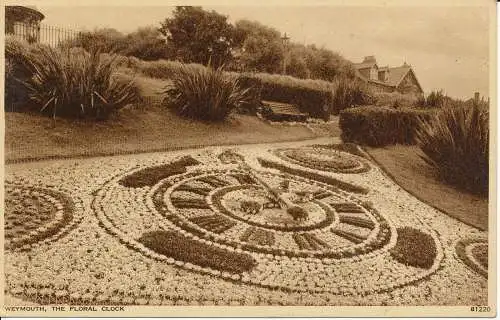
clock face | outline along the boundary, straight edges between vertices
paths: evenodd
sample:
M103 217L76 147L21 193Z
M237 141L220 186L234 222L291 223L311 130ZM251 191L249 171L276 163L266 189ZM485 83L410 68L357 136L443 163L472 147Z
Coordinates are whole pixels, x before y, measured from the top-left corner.
M358 254L368 253L382 248L390 239L391 233L388 223L383 217L354 199L339 192L335 192L326 185L317 182L313 184L305 179L266 172L235 170L225 171L206 171L177 177L171 181L161 182L153 195L156 210L179 228L188 229L199 237L246 251L293 257L306 257L339 259ZM294 216L293 208L305 217Z

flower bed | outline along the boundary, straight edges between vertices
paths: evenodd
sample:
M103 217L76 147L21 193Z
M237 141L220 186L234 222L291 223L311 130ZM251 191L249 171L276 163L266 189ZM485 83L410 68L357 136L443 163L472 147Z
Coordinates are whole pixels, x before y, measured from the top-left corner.
M249 254L236 253L232 253L225 250L204 244L186 237L176 232L158 231L142 234L142 236L137 240L148 248L163 255L166 255L178 260L193 263L201 267L209 267L220 270L235 273L239 273L250 270L254 267L255 263L254 259Z
M456 258L463 254L471 256L481 265L485 265L485 243L454 246L464 233L472 239L485 239L485 233L445 216L403 192L370 163L371 170L360 174L326 173L316 169L299 170L290 163L278 162L268 146L246 146L233 151L241 156L235 161L225 161L224 147L166 153L45 163L41 166L35 163L9 167L6 178L12 183L7 187L8 197L19 203L32 196L32 190L9 196L9 190L37 185L38 192L59 200L71 195L73 206L70 232L59 229L54 236L34 243L23 250L7 249L5 256L6 294L43 304L156 305L481 305L488 304L487 279ZM183 172L170 175L147 175L142 186L123 183L150 169L168 165L185 156L191 157L193 165L185 166ZM264 206L255 212L245 212L239 204L249 200L276 202L278 206ZM286 212L289 207L299 206L309 214L307 219L295 220ZM40 213L55 217L50 201L39 200ZM433 248L420 258L418 247ZM260 167L258 158L265 164L278 163L274 168ZM407 263L412 260L425 261L425 264ZM408 236L409 229L418 237Z
M457 257L468 266L473 270L487 278L488 276L488 242L484 239L467 239L458 241L455 247Z
M64 194L53 190L33 187L12 185L8 184L6 188L5 213L5 248L11 250L18 249L27 250L41 241L48 242L55 240L73 227L81 217L74 217L74 205L72 200Z
M346 173L360 173L368 171L370 168L365 160L353 155L336 149L317 146L311 146L313 147L308 147L289 149L279 149L274 152L278 157L286 161L298 164L305 167L323 171Z

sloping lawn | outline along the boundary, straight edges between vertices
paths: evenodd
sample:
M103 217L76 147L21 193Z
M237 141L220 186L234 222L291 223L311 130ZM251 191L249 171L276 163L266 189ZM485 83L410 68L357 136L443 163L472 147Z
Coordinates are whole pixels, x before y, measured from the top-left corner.
M127 153L146 152L222 144L240 144L300 140L317 137L309 129L302 127L271 126L255 117L243 115L236 115L225 123L216 124L199 122L179 117L160 107L152 106L142 110L136 109L123 109L117 118L106 122L95 122L58 119L54 128L52 119L33 114L15 113L5 113L5 158L7 162L55 157L88 156L109 155Z
M419 148L415 146L408 146L397 145L381 148L365 148L367 151L384 170L403 188L421 200L431 205L453 217L459 220L482 230L488 230L488 198L475 195L457 189L440 181L433 170L418 156Z
M314 138L322 134L316 134L304 126L272 126L254 116L235 115L223 123L208 123L182 118L157 105L159 94L170 81L150 78L142 76L134 76L140 87L141 95L147 100L144 105L124 108L114 118L104 122L97 122L77 120L57 119L55 125L52 119L37 114L19 113L5 113L5 158L7 162L53 158L60 158L76 156L95 156L157 151L212 145L258 143L300 140ZM122 74L118 76L131 78L130 75Z

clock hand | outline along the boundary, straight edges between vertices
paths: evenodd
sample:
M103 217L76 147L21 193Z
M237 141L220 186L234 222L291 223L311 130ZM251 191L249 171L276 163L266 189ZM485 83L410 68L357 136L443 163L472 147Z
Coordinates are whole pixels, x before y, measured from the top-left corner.
M291 201L288 198L284 192L280 192L278 189L270 187L260 176L260 175L253 171L251 167L247 164L243 162L244 163L240 163L240 168L245 171L267 191L274 199L279 204L282 209L287 210L287 213L291 215L295 219L306 219L308 215L306 210L300 206L295 204Z

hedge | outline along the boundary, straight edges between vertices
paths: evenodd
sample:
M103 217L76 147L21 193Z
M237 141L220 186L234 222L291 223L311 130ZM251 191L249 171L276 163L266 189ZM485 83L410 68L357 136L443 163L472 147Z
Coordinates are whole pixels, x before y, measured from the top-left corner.
M396 144L415 144L416 130L419 124L419 119L428 120L435 114L436 110L411 109L407 108L397 109L389 107L366 106L342 110L340 114L339 124L342 131L341 137L344 142L351 142L364 145L373 146L382 146Z
M333 101L332 97L333 89L332 84L325 81L315 80L304 80L286 76L257 73L255 74L241 74L242 81L250 85L254 88L254 93L258 100L266 100L294 104L299 107L300 112L309 114L311 117L322 118L327 118L333 107Z

